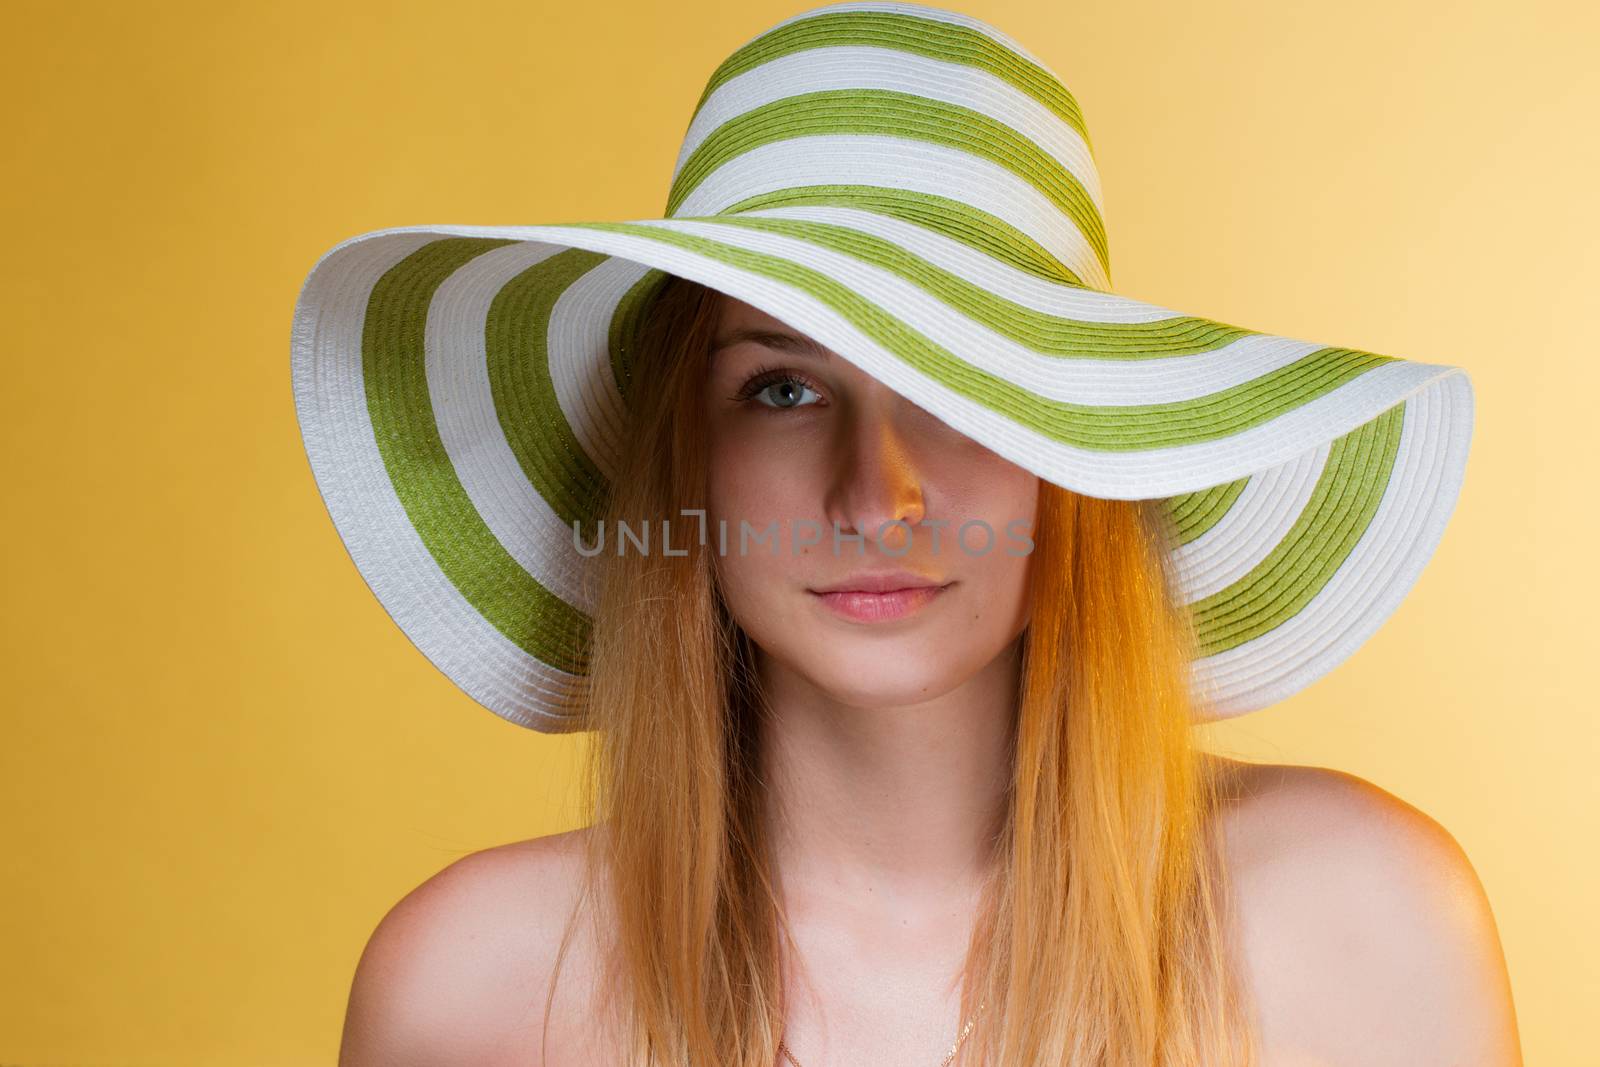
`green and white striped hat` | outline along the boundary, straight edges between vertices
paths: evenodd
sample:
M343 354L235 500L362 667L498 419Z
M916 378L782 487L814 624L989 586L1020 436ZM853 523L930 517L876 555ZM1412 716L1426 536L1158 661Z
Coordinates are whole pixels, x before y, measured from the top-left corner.
M628 330L644 300L671 273L734 296L794 327L997 454L1079 494L1164 500L1182 535L1173 560L1202 645L1193 677L1207 719L1254 711L1302 689L1351 655L1392 613L1431 557L1458 497L1473 426L1473 391L1464 370L1263 333L1112 294L1100 185L1081 109L1061 81L1017 42L976 18L916 3L852 2L824 6L782 21L734 51L711 75L684 136L663 218L518 226L411 226L369 232L335 245L312 268L295 306L292 343L293 394L311 468L336 526L363 577L412 643L475 700L506 719L545 733L584 728L579 708L593 585L573 541L573 520L591 522L622 442Z

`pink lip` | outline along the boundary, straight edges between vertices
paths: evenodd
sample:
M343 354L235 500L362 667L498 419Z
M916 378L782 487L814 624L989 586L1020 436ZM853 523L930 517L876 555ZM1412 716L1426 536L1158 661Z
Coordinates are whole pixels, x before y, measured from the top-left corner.
M811 592L830 610L846 618L861 622L883 622L907 617L922 608L945 590L950 583L943 585L924 584L876 591L860 589L845 589ZM885 584L881 579L870 584ZM865 581L855 584L869 584Z

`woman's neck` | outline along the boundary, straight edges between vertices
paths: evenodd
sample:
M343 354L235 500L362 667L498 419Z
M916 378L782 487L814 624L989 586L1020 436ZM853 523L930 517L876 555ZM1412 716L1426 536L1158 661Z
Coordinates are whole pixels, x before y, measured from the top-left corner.
M899 916L912 918L973 903L990 869L994 837L1000 830L1006 799L1017 698L1018 643L956 689L919 703L894 706L846 706L769 657L758 654L760 681L773 714L765 725L760 747L774 860L786 896L800 892L812 901L837 900L859 908L866 902Z

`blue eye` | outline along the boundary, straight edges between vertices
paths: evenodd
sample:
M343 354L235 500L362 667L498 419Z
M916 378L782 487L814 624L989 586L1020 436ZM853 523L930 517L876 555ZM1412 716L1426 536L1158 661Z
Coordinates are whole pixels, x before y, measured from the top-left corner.
M775 410L786 410L810 405L821 399L815 388L807 379L793 371L769 368L757 371L746 383L733 399L737 401L756 399L765 407ZM805 399L808 393L811 399Z

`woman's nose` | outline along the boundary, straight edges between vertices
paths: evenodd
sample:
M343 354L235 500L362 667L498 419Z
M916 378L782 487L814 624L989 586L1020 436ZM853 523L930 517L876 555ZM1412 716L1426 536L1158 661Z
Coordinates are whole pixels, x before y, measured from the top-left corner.
M864 538L858 551L864 551L869 541L899 555L909 545L911 529L925 517L922 479L902 425L892 416L892 404L864 405L844 427L833 491L828 509L830 521L836 523L841 534L856 534ZM841 545L841 555L851 547L846 543Z

